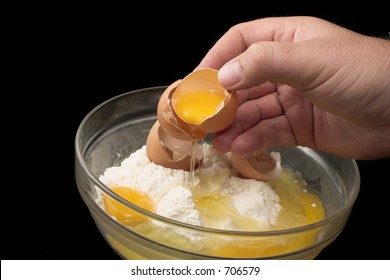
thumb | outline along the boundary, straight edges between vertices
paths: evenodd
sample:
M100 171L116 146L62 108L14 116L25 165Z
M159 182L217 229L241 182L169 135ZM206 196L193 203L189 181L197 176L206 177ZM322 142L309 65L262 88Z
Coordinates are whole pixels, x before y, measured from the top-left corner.
M298 89L312 88L326 80L333 73L332 69L325 69L325 67L331 67L329 61L333 56L330 51L328 46L324 45L325 41L320 39L314 39L309 41L293 42L277 42L265 41L254 43L244 52L221 67L219 71L219 80L224 87L229 90L237 90L250 88L261 84L265 82L280 83L287 84Z

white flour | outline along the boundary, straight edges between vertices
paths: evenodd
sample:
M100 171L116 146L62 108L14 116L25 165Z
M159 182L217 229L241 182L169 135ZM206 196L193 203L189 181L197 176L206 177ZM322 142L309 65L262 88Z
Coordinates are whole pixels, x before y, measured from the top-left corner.
M160 215L174 219L186 223L196 225L202 225L202 219L195 207L195 205L192 199L192 194L190 190L181 186L179 186L171 189L160 199L157 205L156 209L156 213Z
M155 204L156 213L163 216L186 223L200 226L204 225L204 221L193 200L193 193L186 186L185 182L189 182L190 173L182 170L168 169L150 162L146 155L146 147L144 146L122 162L121 166L108 168L99 179L108 186L128 186L139 190L144 193L148 194ZM264 182L238 178L234 169L231 167L228 156L220 156L215 152L210 144L203 144L204 157L201 169L197 169L197 173L205 176L211 178L216 174L227 174L220 178L219 186L214 186L219 195L230 195L232 204L240 215L251 218L267 226L274 224L281 209L279 202L279 198L270 185ZM230 230L229 224L223 226ZM203 192L197 190L197 196ZM206 194L211 190L204 190ZM189 238L194 239L194 236L188 236ZM102 205L101 200L98 204Z

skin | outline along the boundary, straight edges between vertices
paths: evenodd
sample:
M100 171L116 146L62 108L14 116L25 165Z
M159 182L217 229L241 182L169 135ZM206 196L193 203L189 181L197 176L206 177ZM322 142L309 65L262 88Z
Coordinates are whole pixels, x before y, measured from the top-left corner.
M354 159L376 159L390 157L390 40L371 37L356 33L318 18L308 17L278 17L261 19L238 24L230 28L214 45L195 69L210 68L219 69L219 80L226 89L238 91L240 103L236 118L230 127L214 135L212 143L216 150L223 152L230 151L241 156L246 156L260 150L278 146L293 146L300 145Z

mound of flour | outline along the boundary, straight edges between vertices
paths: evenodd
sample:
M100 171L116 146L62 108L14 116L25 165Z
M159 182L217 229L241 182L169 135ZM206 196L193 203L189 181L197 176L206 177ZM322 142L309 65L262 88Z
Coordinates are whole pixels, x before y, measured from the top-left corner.
M187 188L185 182L189 182L190 178L190 172L179 170L169 169L155 164L148 159L146 155L146 145L133 153L118 166L108 168L100 177L101 182L109 186L126 186L137 189L144 193L148 194L155 204L155 210L157 214L182 222L195 225L202 226L204 222L202 217L196 208L191 190ZM210 144L204 143L202 147L204 154L202 167L195 172L209 176L219 173L224 172L228 174L222 182L219 190L221 195L227 195L231 197L232 204L240 215L254 219L265 224L273 225L281 209L278 196L270 185L265 182L239 178L229 161L230 157L217 154ZM234 229L226 225L227 229Z

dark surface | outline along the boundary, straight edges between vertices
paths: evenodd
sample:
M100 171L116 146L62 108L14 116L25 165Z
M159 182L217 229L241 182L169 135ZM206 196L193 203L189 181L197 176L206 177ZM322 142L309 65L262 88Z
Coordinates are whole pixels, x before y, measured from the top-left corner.
M167 85L191 72L215 41L233 24L260 17L276 15L312 15L321 17L367 35L386 36L390 30L385 8L380 6L325 12L321 9L278 8L271 11L247 4L215 13L205 8L193 11L191 17L185 7L176 7L178 12L125 9L118 13L102 9L98 13L91 9L80 10L76 8L55 10L42 16L33 16L14 32L10 33L8 57L11 63L9 68L11 91L5 100L3 109L11 110L4 122L3 129L7 144L4 148L3 164L8 166L3 175L7 180L2 197L3 235L1 259L119 259L102 238L79 194L74 179L74 139L77 127L86 114L103 101L118 94L145 87ZM386 159L375 161L358 161L362 180L361 191L346 228L339 237L319 255L317 259L382 259L390 249L385 227L388 222L389 210L389 180L390 160ZM134 20L136 14L145 20Z

